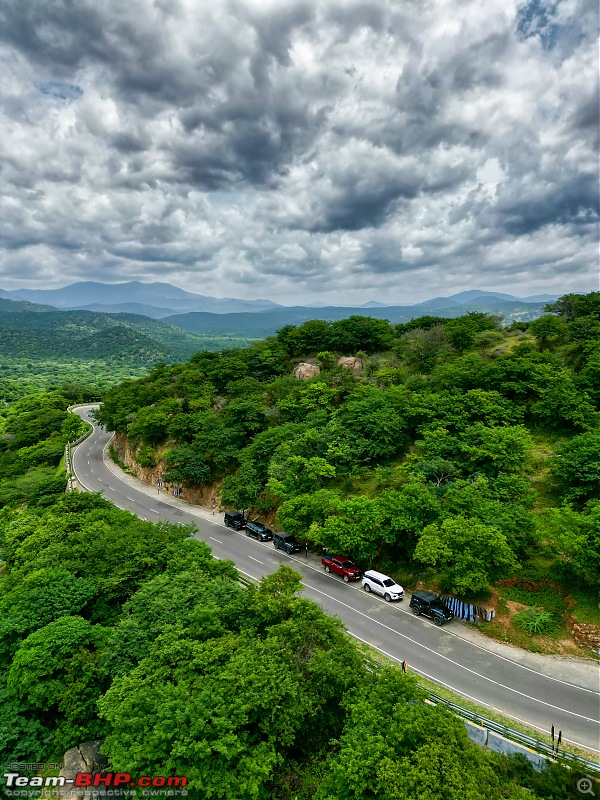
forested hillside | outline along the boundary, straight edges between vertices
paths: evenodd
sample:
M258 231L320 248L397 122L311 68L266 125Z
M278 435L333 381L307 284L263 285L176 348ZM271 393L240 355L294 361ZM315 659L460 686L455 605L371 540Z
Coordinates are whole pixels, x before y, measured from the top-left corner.
M0 401L11 401L40 390L52 388L63 383L78 382L94 389L97 396L111 383L142 375L158 362L173 362L188 358L199 350L216 350L223 346L246 345L247 339L224 334L219 337L198 336L162 322L134 314L106 314L88 311L61 311L29 303L0 299Z
M500 580L515 577L554 580L585 596L600 577L600 430L600 293L564 296L540 319L502 330L497 318L475 312L453 320L425 317L395 327L384 320L356 317L330 323L317 320L282 328L275 336L244 350L197 354L186 364L159 367L144 379L122 385L107 395L99 417L104 424L126 434L140 466L159 465L165 481L189 486L217 482L224 505L254 509L314 545L349 553L364 566L378 564L409 583L417 576L460 596L485 598ZM321 372L305 381L292 376L295 363L309 359ZM338 364L339 356L355 356L355 371ZM555 608L541 618L549 628Z

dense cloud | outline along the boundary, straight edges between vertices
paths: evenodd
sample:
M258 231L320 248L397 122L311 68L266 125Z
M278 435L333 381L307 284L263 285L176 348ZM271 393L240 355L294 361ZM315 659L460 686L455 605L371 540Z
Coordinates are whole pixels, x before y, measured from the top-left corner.
M522 294L597 289L598 151L597 3L593 0L485 0L405 2L378 0L234 0L211 4L190 0L107 0L101 4L91 0L4 0L0 5L0 62L3 98L0 114L0 287L58 286L76 280L168 280L190 290L218 295L265 296L283 302L409 301L475 287Z

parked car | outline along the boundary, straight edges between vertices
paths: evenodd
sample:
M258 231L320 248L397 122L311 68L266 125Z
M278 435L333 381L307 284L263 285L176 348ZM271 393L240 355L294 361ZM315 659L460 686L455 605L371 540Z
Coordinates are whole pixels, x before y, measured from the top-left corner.
M424 615L431 618L436 625L440 626L454 618L454 614L443 602L436 594L423 590L418 590L412 594L409 605L415 615Z
M224 515L224 523L226 527L232 528L239 531L244 527L244 518L242 513L237 511L227 511Z
M257 521L250 521L245 524L246 535L256 539L259 541L268 541L273 539L273 532L266 526L264 524Z
M360 579L361 575L360 569L349 559L345 556L336 556L324 555L322 558L322 563L327 573L332 572L342 576L345 582Z
M389 602L393 600L403 600L404 596L404 589L388 576L379 572L372 570L364 572L362 583L363 588L367 592L374 592L383 596L385 600Z
M300 552L302 548L301 544L297 542L293 535L285 532L279 532L274 534L273 539L273 543L276 549L281 549L290 554L296 552Z

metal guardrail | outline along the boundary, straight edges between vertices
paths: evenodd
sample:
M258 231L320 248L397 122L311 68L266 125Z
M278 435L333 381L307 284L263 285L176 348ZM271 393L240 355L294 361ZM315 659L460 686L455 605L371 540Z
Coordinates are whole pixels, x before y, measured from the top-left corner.
M462 707L443 698L428 690L424 689L431 702L445 706L454 714L473 723L485 728L550 759L572 766L580 767L588 772L600 774L600 764L588 760L565 751L558 752L558 748L554 748L539 739L529 736Z

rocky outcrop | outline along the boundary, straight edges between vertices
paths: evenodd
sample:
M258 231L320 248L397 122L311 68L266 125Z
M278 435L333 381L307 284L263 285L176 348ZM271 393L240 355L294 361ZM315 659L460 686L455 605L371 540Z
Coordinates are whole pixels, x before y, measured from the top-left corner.
M305 362L300 362L297 366L294 371L294 377L298 380L306 380L319 374L320 374L320 369L317 365Z
M74 780L77 773L91 773L106 772L108 764L107 758L99 751L104 740L98 740L83 743L67 751L64 755L62 768L59 775L67 780ZM56 787L55 791L58 798L69 798L69 800L89 800L93 798L106 797L106 788L101 787L95 788L75 788L71 783L61 787ZM115 795L113 789L110 794L114 799Z
M342 357L338 358L337 365L343 368L352 369L355 374L359 374L363 367L363 363L361 359L357 357L349 356L351 357Z

